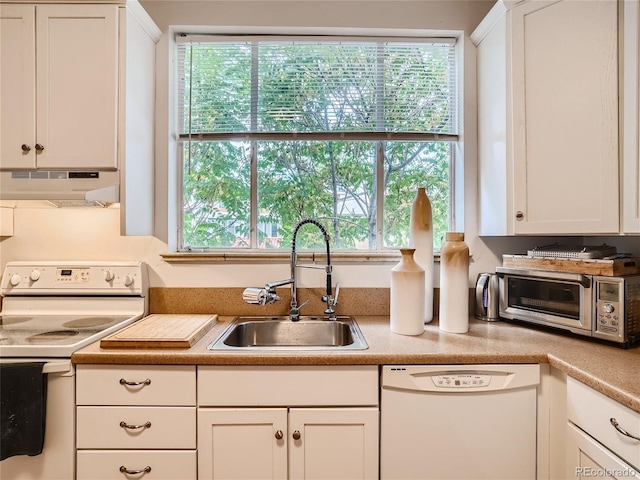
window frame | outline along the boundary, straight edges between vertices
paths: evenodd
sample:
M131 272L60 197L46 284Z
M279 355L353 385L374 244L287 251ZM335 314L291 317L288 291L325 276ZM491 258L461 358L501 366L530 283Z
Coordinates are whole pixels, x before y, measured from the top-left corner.
M463 132L465 123L464 112L465 73L464 32L449 30L344 28L330 27L321 29L309 27L188 27L170 27L169 51L177 51L175 39L179 34L199 35L245 35L250 36L269 35L272 40L277 35L288 41L293 36L306 37L316 35L324 38L328 36L368 38L373 41L404 40L414 43L421 41L430 42L445 38L455 42L455 58L457 98L459 103L458 112L458 135L436 134L386 133L389 140L447 141L451 143L449 167L450 171L450 215L449 222L451 230L463 230L465 205L464 143ZM173 252L161 255L166 261L178 263L216 263L221 262L244 263L280 263L289 257L288 249L231 248L227 247L182 247L182 227L183 171L182 144L177 131L177 112L169 122L169 130L174 132L169 142L169 160L175 167L169 166L168 173L177 180L168 187L169 211L170 216L167 225L175 233L168 238L169 249ZM383 262L396 261L399 255L396 247L384 247L381 234L382 228L381 222L377 229L377 250L349 250L334 252L337 262ZM224 134L198 135L198 139L207 137L218 140L246 140L249 135L255 139L278 139L295 134L261 133L248 133L239 135ZM317 140L334 138L332 134L296 133L295 137ZM252 212L251 232L253 236L257 235L257 212ZM253 173L251 190L252 202L257 194L257 176ZM176 80L169 82L174 106L177 98ZM315 250L300 251L300 257L315 260ZM338 133L340 140L349 139L350 134ZM175 65L169 69L175 80L176 70ZM254 158L251 166L257 170L257 163ZM439 248L434 253L437 261L439 257ZM359 140L363 140L363 134L357 134ZM377 213L383 213L380 206ZM381 160L378 154L378 165Z

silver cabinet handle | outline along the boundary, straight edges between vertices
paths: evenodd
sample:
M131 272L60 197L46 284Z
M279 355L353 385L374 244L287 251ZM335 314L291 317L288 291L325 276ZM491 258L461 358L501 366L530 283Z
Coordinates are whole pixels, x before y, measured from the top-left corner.
M284 436L282 430L277 430L275 434L275 438L278 440L284 439L283 438Z
M37 153L41 153L44 149L44 146L40 144L36 144L35 146Z
M119 425L120 427L131 430L136 430L150 428L151 426L151 422L147 421L145 424L141 425L130 425L123 421L121 421Z
M293 436L292 434L294 440L298 440L302 437L301 436L300 432L296 430L296 431L293 432Z
M633 435L624 430L619 424L615 418L610 418L610 422L613 427L620 433L623 435L633 439L636 440L640 441L640 437L636 436Z
M119 469L120 472L123 473L130 475L134 475L138 474L145 473L145 474L151 472L151 467L147 465L144 469L138 470L131 470L122 465Z
M143 381L139 381L135 382L128 381L123 378L122 377L119 381L120 385L127 386L144 386L149 385L151 384L151 380L147 378Z
M30 152L31 148L31 147L25 144L22 144L21 146L21 150L25 153L26 153Z

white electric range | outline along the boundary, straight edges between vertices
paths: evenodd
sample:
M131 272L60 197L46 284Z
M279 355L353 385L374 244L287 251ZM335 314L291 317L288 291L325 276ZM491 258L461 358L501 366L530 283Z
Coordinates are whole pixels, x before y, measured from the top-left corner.
M0 479L40 478L50 480L75 478L75 372L71 362L73 352L142 318L148 313L148 278L146 264L136 261L92 262L85 261L7 262L0 284L0 291L3 297L0 315L0 364L37 362L44 363L43 370L47 377L46 420L43 453L34 456L16 455L0 461Z

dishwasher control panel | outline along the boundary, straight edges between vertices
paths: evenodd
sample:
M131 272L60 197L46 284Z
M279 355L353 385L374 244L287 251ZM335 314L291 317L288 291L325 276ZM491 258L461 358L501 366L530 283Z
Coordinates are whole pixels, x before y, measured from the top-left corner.
M392 389L442 393L455 392L462 394L469 394L477 392L503 391L538 385L540 381L539 364L490 364L486 365L396 365L382 366L381 389Z
M491 375L473 374L448 374L444 375L436 375L431 377L432 380L435 386L441 388L461 388L484 387L488 386L491 381Z

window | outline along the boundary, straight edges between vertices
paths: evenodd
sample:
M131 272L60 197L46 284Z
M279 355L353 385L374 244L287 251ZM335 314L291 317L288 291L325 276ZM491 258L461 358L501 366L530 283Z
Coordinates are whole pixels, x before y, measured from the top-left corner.
M293 230L298 221L309 216L323 222L332 238L332 249L351 251L374 251L408 245L410 206L418 187L425 187L432 203L434 222L434 245L439 247L446 231L451 229L453 153L458 131L457 79L453 39L434 39L427 41L389 39L217 37L182 35L178 38L180 154L182 161L182 216L180 226L180 250L223 249L289 249ZM300 231L299 248L321 247L321 240L312 230L308 238Z

